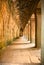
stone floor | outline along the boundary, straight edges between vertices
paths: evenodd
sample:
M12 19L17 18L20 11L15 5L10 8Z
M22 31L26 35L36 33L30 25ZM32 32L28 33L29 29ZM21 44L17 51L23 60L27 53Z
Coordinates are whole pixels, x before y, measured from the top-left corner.
M1 57L0 64L1 65L40 65L41 63L41 49L34 48L22 49L17 49L13 48L14 46L14 44L11 48L11 45L9 46L5 49L1 51L1 53L0 57L1 55L0 59Z
M35 43L30 43L30 40L29 42L25 36L23 36L18 39L12 42L12 45L8 48L17 49L21 49L28 48L35 47Z
M33 49L35 48L31 49L27 49L17 50L6 48L8 49L3 50L1 53L1 63L14 63L12 64L18 63L16 64L21 63L41 63L41 50L39 49Z

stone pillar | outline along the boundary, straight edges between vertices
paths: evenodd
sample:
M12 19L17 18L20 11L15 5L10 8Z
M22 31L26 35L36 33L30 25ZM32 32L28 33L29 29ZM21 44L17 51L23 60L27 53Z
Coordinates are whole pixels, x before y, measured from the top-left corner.
M32 22L30 17L30 43L32 43L32 24L31 26Z
M42 65L44 65L44 0L41 0L42 8L42 18L41 29L41 42L42 54Z
M29 26L30 28L30 23L28 21L28 41L30 41L30 31ZM26 32L27 32L27 31L26 30Z
M41 48L41 13L37 13L37 47Z
M38 13L36 10L35 15L35 47L41 48L41 13Z
M37 16L35 11L35 47L37 47Z

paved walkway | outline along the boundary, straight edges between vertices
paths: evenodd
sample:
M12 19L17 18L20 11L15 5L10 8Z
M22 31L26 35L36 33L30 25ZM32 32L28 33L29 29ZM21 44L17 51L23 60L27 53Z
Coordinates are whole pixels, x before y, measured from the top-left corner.
M13 47L10 46L12 45L9 46L5 49L2 51L1 52L1 60L0 65L2 62L2 65L25 65L29 65L29 63L33 63L31 64L35 63L38 64L36 63L41 63L41 49L32 48L34 49L30 48L32 49L16 49L12 48L15 46L13 44ZM24 64L21 64L22 62ZM20 41L21 41L21 40L20 39ZM20 64L19 64L19 63L20 63Z
M21 49L28 48L35 47L35 43L29 43L31 42L27 40L25 36L23 36L21 37L15 41L14 40L11 46L11 47L8 48L17 49Z

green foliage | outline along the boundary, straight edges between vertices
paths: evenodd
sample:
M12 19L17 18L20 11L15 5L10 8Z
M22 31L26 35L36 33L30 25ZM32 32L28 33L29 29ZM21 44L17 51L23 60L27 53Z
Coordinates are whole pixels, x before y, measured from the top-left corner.
M7 47L7 46L12 44L12 41L14 41L20 37L15 37L17 38L13 38L13 40L8 40L5 42L0 42L0 49L2 49L6 47Z
M4 49L3 48L7 47L7 46L12 44L12 40L9 40L5 42L0 42L0 49Z
M20 37L16 37L16 39L14 36L13 40L10 40L6 41L6 46L13 44L12 43L12 41L14 41Z
M9 40L7 41L6 42L6 46L11 45L13 43L11 42L13 41Z

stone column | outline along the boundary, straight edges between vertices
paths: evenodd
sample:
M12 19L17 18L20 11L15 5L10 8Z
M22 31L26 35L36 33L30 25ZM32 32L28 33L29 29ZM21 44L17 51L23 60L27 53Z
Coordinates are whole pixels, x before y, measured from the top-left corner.
M32 22L30 17L30 43L32 43L32 24L31 26Z
M37 13L37 47L41 48L41 13Z
M35 46L39 48L41 48L41 14L38 9L38 13L36 10L35 15Z
M30 23L28 21L28 41L30 41L30 28L29 30ZM27 31L26 30L26 32L27 32Z
M35 47L37 47L37 16L35 11Z

